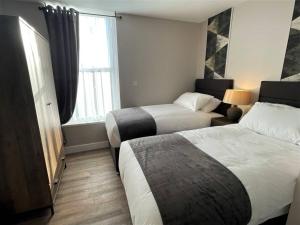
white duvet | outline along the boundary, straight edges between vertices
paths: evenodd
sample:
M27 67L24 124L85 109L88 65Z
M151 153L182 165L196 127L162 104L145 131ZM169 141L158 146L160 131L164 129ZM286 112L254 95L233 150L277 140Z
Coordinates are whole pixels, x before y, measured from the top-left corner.
M282 215L287 213L289 206L293 199L293 194L295 185L300 169L300 146L295 145L255 133L247 128L243 128L239 125L227 125L229 126L215 127L179 132L179 133L200 149L216 159L234 173L241 181L245 187L250 197L252 208L252 217L249 224L254 225L260 224L268 219ZM123 142L121 145L119 162L120 174L126 193L133 224L138 225L162 225L162 222L159 210L149 186L128 142Z
M179 105L175 104L164 104L160 105L145 106L141 107L153 117L156 123L157 129L157 134L162 134L171 133L184 130L188 130L206 127L210 126L211 119L215 117L219 117L224 116L216 113L208 113L200 111L195 112L189 109ZM106 115L106 128L109 140L112 147L120 147L121 142L117 124L112 113L111 112Z

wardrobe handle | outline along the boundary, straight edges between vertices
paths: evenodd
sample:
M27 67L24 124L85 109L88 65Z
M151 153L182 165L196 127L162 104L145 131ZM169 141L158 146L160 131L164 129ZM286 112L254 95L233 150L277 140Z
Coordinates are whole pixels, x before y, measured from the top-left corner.
M59 183L59 179L56 178L53 183L55 185L57 185Z
M45 105L49 106L53 103L50 102Z

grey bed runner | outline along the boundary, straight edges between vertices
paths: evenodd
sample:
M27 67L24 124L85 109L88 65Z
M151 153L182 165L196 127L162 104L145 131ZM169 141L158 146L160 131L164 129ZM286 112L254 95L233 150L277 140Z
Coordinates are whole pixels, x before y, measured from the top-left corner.
M140 107L136 107L134 108L129 108L118 110L112 111L112 113L114 117L117 124L120 136L121 141L124 141L136 138L149 136L156 135L157 130L155 121L151 115Z
M247 225L251 218L251 203L247 192L240 180L229 170L219 162L196 147L179 134L169 134L152 137L140 138L129 141L131 147L143 171L158 206L164 225Z

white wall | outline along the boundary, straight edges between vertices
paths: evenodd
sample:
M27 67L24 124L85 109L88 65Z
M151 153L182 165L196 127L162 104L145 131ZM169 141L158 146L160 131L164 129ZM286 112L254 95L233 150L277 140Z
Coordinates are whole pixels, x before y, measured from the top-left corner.
M17 16L21 16L24 19L31 25L46 38L48 39L48 34L45 19L43 13L37 8L41 5L40 3L28 2L23 2L14 0L0 0L1 1L2 1L2 11L0 10L0 14ZM1 9L1 2L0 3L0 7Z
M203 77L205 53L206 33L206 23L198 24L136 16L123 15L123 19L118 21L117 25L118 31L119 62L120 76L121 102L122 106L131 106L152 104L167 103L172 102L177 96L183 92L193 90L195 78L199 78ZM0 13L7 15L14 15L22 17L38 31L48 39L47 29L43 13L38 9L39 3L24 2L13 0L0 0Z
M169 102L182 92L186 90L192 90L195 77L203 77L207 23L199 24L186 23L135 16L124 16L123 20L118 20L118 30L121 98L124 106L140 105ZM277 0L263 1L252 0L241 4L234 8L233 13L230 44L228 51L226 78L233 78L237 88L258 90L261 80L279 80L283 64L294 3L294 0L276 1ZM47 30L43 14L37 9L38 3L19 2L11 0L0 0L0 13L22 16L40 32L47 37ZM91 142L97 142L107 140L103 123L93 125L64 128L70 145L85 144ZM98 135L78 135L90 132ZM133 85L135 81L139 82L137 86Z
M121 96L121 103L123 107L135 106L166 103L170 103L183 92L188 91L193 91L194 87L195 78L203 75L204 65L206 34L206 23L201 24L195 23L189 23L144 17L139 16L123 15L123 19L117 21L118 37L119 67Z
M142 105L150 103L169 102L175 98L180 92L193 89L194 79L198 76L203 76L203 69L205 53L206 31L206 24L187 23L134 16L125 16L122 20L118 21L118 37L120 45L119 55L120 71L120 83L123 105ZM42 12L38 10L39 3L22 2L11 0L0 0L0 13L8 15L14 15L22 17L38 31L47 38L48 37L46 24ZM67 147L92 143L99 143L107 141L107 137L104 123L96 123L87 125L67 126L63 127L64 132L68 142ZM138 87L132 86L132 81L138 81Z
M123 15L123 19L117 21L118 36L121 100L122 106L128 106L164 103L171 102L177 95L187 90L193 90L195 78L203 76L205 54L206 32L206 24L187 23L158 19L136 16ZM68 142L67 146L70 150L75 146L93 143L99 143L107 141L107 137L104 123L96 123L96 124L64 126L63 129ZM133 85L134 81L138 82L137 86Z
M3 0L0 0L0 15L4 13L3 4Z
M63 125L63 131L67 142L65 146L67 151L71 151L74 150L74 145L76 150L79 146L81 149L86 148L84 149L93 147L91 148L109 147L107 134L106 131L105 124L103 123L93 123L89 124L67 125Z
M252 90L255 94L255 100L262 80L280 80L286 49L290 27L294 4L294 0L290 0L280 1L276 0L264 1L253 0L241 4L234 8L232 18L230 43L228 51L226 71L225 77L234 79L236 88Z

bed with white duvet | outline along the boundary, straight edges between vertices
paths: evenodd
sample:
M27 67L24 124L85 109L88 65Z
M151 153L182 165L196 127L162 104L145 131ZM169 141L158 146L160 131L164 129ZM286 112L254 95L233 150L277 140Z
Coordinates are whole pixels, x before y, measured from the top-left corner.
M179 133L205 152L219 161L235 174L241 181L245 187L249 195L252 206L252 216L250 224L259 224L270 218L276 217L287 213L289 204L292 202L294 188L300 169L300 147L277 139L258 134L250 130L239 125L229 125L222 127L205 128L200 130L184 131ZM121 146L120 157L119 161L120 175L125 188L133 224L151 224L160 225L162 223L159 211L153 196L142 171L128 142L124 142Z
M144 106L114 110L107 114L105 124L109 141L112 148L119 148L122 141L129 140L134 138L175 132L180 131L206 127L210 126L211 118L224 116L230 105L226 104L222 102L223 97L227 89L233 88L233 80L224 79L220 80L206 79L196 79L195 84L195 92L186 92L181 95L171 104L165 104ZM130 134L129 134L128 130L134 131Z
M199 149L215 159L233 173L241 182L247 191L251 204L252 213L251 218L248 224L253 225L258 225L268 220L288 213L289 206L293 200L293 195L296 181L300 171L300 113L299 109L283 105L264 103L257 103L242 120L239 124L184 131L177 133L182 136ZM159 225L163 224L162 218L157 204L141 167L137 160L129 142L122 142L120 153L119 165L120 169L120 176L124 186L128 202L133 224L152 224Z
M198 111L194 111L188 108L178 104L163 104L159 105L144 106L140 107L152 116L155 122L156 126L156 134L164 134L171 133L184 130L188 130L207 127L210 126L212 118L221 117L224 115L214 112L207 112L199 110ZM118 127L115 119L112 113L108 113L106 117L106 127L108 136L111 146L115 148L120 146L121 140Z

